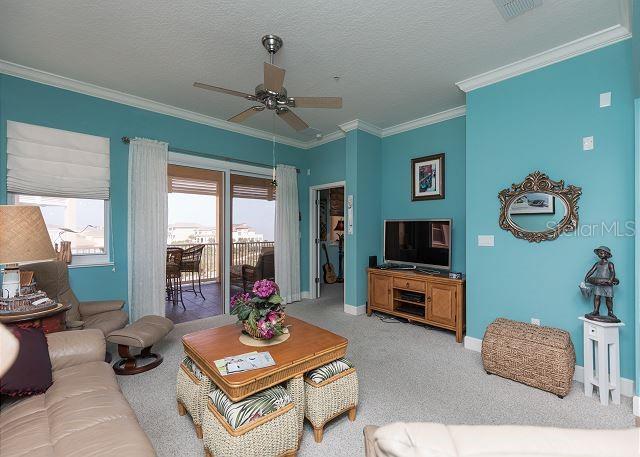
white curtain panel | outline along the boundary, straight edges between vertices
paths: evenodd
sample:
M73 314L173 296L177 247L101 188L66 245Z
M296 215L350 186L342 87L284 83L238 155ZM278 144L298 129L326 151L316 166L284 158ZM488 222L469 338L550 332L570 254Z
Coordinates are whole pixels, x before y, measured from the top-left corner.
M145 315L165 315L165 273L167 229L167 168L168 144L146 139L134 139L130 141L128 174L129 178L128 192L129 196L128 215L128 268L130 317L132 322Z
M299 215L297 177L296 168L288 165L277 165L276 172L277 187L276 194L276 218L275 241L275 279L280 288L281 295L285 303L301 300L300 287L300 250L299 227Z

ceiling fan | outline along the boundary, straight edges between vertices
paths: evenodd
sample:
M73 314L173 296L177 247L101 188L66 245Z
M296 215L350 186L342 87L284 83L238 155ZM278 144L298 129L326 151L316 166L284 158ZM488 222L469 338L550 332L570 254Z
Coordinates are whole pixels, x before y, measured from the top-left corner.
M265 109L272 110L291 127L297 131L301 131L310 128L308 124L293 112L290 108L332 108L337 109L342 107L342 97L289 97L284 85L285 70L273 64L274 56L283 45L283 41L280 37L273 35L265 35L261 40L262 44L269 53L270 61L264 63L264 82L255 88L255 94L251 94L223 88L199 82L194 83L195 87L240 97L260 103L260 105L255 105L228 119L232 122L240 123L257 113Z

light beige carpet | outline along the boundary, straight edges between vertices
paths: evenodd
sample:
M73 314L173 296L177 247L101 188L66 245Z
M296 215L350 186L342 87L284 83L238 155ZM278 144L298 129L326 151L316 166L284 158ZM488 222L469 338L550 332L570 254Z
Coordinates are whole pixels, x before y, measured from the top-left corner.
M306 423L299 456L363 456L362 428L368 424L383 424L395 421L430 421L454 424L523 424L589 428L611 428L633 426L631 400L623 397L622 405L603 407L595 398L586 398L582 392L582 385L576 383L567 398L559 399L554 395L494 376L489 376L483 371L479 353L465 350L461 344L456 344L452 333L401 323L384 323L376 317L346 315L342 310L342 298L334 288L325 299L301 302L287 307L290 314L350 338L348 356L356 365L360 380L360 401L357 420L352 423L344 415L327 426L323 443L314 443L311 427ZM122 388L160 456L203 456L202 442L196 438L190 418L178 416L175 405L175 374L182 355L180 336L193 331L234 322L235 317L220 316L178 325L156 350L164 355L164 363L152 371L135 376L118 377Z

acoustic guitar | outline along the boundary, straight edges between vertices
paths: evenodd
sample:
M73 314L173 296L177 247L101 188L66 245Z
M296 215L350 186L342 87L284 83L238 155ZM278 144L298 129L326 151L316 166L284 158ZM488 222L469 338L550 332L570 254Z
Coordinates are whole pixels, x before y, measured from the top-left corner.
M337 282L337 276L333 266L330 262L327 249L325 243L322 244L326 257L326 262L323 267L324 273L324 279L325 283L329 284L333 284Z

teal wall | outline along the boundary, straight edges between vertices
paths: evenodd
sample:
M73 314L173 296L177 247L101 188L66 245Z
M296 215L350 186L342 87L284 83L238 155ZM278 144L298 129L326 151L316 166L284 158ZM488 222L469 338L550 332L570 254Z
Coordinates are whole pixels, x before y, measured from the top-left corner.
M606 244L612 249L617 272L621 282L615 293L616 314L628 324L621 332L621 375L630 379L635 376L634 333L634 299L635 277L633 229L628 226L634 219L634 181L633 84L631 76L631 41L627 40L611 46L471 92L467 96L467 173L466 177L467 265L467 335L482 338L487 325L498 316L527 321L532 317L540 318L543 325L556 326L570 331L576 348L578 364L582 364L582 326L577 317L590 310L592 305L582 298L577 286L596 259L592 251L597 245ZM499 203L497 193L535 170L545 172L552 178L582 187L583 193L579 203L581 232L564 236L554 241L534 244L516 238L498 227ZM495 235L495 248L477 247L477 236L482 234ZM599 93L612 91L613 106L603 109L599 108ZM582 152L581 137L595 136L595 151ZM602 224L619 223L620 236L602 229ZM587 231L593 225L593 234Z
M12 120L111 138L111 179L112 241L114 248L114 266L75 268L71 271L72 286L81 299L125 298L127 294L127 189L128 147L119 140L123 135L146 137L168 142L172 146L202 152L270 164L272 145L267 141L100 99L0 74L0 171L0 203L6 202L6 120ZM285 145L276 144L277 162L294 165L302 169L299 179L300 208L303 218L301 226L305 225L308 212L305 151ZM308 249L301 249L301 266L307 266ZM308 290L308 277L302 276L301 290Z
M348 259L346 263L347 268L345 279L345 303L352 306L363 307L367 300L367 277L368 259L370 255L380 255L381 249L381 193L380 178L382 173L381 162L381 139L375 136L360 130L355 130L347 133L346 142L346 195L353 195L353 234L346 234L345 254Z
M632 42L633 76L635 83L635 123L636 173L635 177L636 181L636 215L635 226L640 228L640 0L634 0L632 4L633 11L632 22L632 29L633 33ZM640 354L640 281L636 282L636 312L635 319L636 323L635 327L636 331L636 360ZM636 247L635 252L636 264L636 272L640 271L640 238L636 236ZM635 379L636 395L640 396L640 362L636 362L636 375Z
M452 271L465 272L465 166L466 144L465 116L457 118L390 136L382 139L382 200L381 211L382 219L408 219L445 218L452 219L453 234L452 239ZM435 154L445 152L445 199L426 201L411 201L412 190L411 159ZM382 236L380 242L380 259L382 255Z

